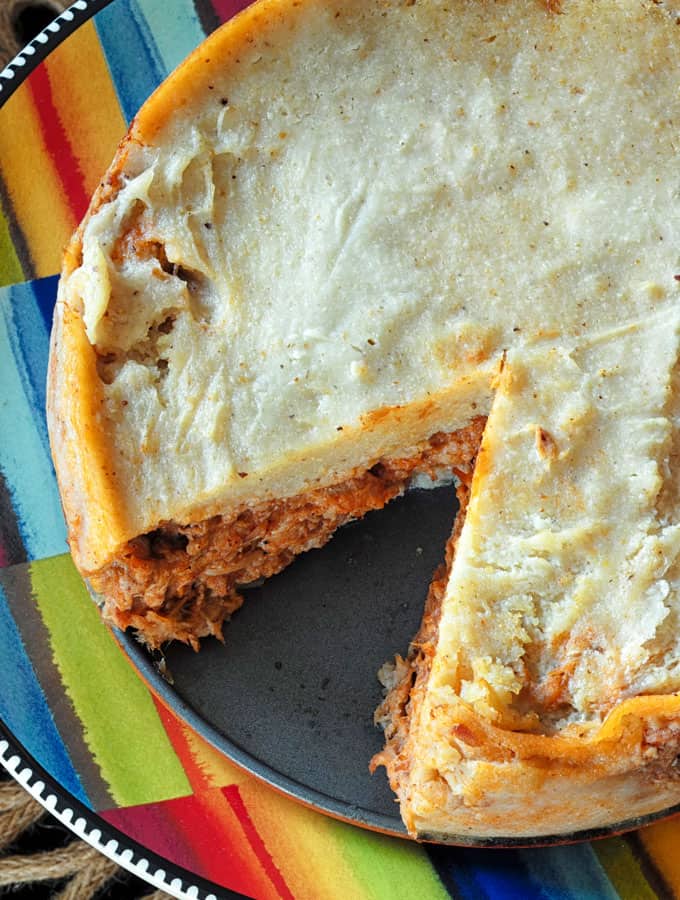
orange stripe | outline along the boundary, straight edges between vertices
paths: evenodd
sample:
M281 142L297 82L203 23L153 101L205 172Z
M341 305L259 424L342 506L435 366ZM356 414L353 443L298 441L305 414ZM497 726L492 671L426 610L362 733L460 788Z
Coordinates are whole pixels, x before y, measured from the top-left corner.
M350 897L355 900L371 897L371 891L361 881L342 849L346 839L344 831L353 827L330 819L295 802L262 785L253 779L249 784L240 786L240 794L248 810L251 821L263 839L268 852L283 875L296 900L343 900ZM360 836L368 842L374 837L367 834Z
M86 196L91 196L109 166L118 144L127 129L94 25L91 21L81 27L59 48L60 52L49 55L46 67L54 101L62 127L69 139L80 170Z
M156 704L162 723L181 762L197 799L203 804L214 804L215 786L238 785L240 795L248 811L250 820L297 900L342 900L346 897L363 898L367 894L343 855L337 823L279 794L229 762L225 757L192 731L156 699Z
M637 832L637 836L659 873L670 888L674 896L680 897L680 857L678 850L680 843L680 823L677 817L641 829Z
M231 785L223 789L223 793L238 819L244 834L260 863L262 869L270 880L277 894L284 900L295 900L295 899L279 869L274 862L252 820L237 786Z
M54 51L40 69L25 82L0 110L0 170L14 213L16 226L22 234L34 264L36 277L54 274L60 270L62 251L76 227L85 205L112 159L117 143L125 132L125 125L93 23L89 22L78 30ZM36 108L31 84L35 79L47 85L54 114L49 121L52 141L47 141L39 119L48 115L44 102L41 109ZM62 152L54 158L54 133L64 141L72 162L67 163ZM63 183L78 178L78 196L67 195Z
M214 802L215 786L237 785L251 821L273 862L285 879L296 900L342 900L346 897L363 898L370 896L370 891L358 876L343 850L345 828L353 827L333 821L271 789L234 765L181 721L157 699L156 704L162 723L181 762L197 799L204 804ZM365 838L368 842L374 836L366 834Z
M0 170L15 216L15 224L23 234L35 267L35 276L40 277L54 274L60 270L62 250L77 224L66 199L63 195L61 182L44 141L37 113L28 86L25 82L0 110Z
M209 744L179 719L158 700L154 697L159 716L181 762L193 791L197 793L234 784L239 785L250 780L251 776L233 765L217 750Z

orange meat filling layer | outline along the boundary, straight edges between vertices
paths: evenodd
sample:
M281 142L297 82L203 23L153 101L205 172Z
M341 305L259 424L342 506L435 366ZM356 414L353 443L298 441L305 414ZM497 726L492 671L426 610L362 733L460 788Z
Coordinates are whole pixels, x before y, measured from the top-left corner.
M173 638L197 647L199 638L208 635L220 636L223 623L243 602L238 588L279 572L302 552L324 545L338 527L384 505L407 489L415 473L426 473L434 479L446 470L466 482L470 475L486 419L480 415L464 428L450 433L438 432L405 456L379 459L368 470L355 470L342 482L285 499L276 499L245 507L228 517L215 516L193 524L165 523L161 528L131 540L118 557L90 577L91 587L101 595L105 617L119 628L140 628L148 645L154 648Z

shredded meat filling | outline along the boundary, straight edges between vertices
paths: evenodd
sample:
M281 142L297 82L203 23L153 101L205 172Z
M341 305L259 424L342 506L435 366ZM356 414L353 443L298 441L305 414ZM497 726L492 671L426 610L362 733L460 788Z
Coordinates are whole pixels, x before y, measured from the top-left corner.
M406 660L397 654L394 664L386 664L379 674L386 690L385 699L375 712L375 722L385 731L385 748L373 757L369 766L372 773L381 765L386 768L391 788L401 798L407 788L411 757L409 738L411 721L424 698L438 639L439 624L444 596L453 563L456 545L462 529L469 497L471 477L466 475L458 480L457 493L460 507L452 533L446 545L445 560L435 571L428 593L423 618L418 632L411 643Z
M479 416L463 429L450 433L439 432L406 456L380 459L365 471L355 471L339 484L313 490L291 498L274 500L243 508L228 518L217 516L187 525L166 522L161 528L131 540L121 555L90 578L92 586L102 597L105 617L120 628L139 628L149 646L154 647L174 638L197 647L199 638L208 635L220 636L223 623L243 603L238 588L279 572L303 551L323 546L338 527L386 504L404 491L415 473L426 473L435 478L444 468L464 480L468 478L486 420Z

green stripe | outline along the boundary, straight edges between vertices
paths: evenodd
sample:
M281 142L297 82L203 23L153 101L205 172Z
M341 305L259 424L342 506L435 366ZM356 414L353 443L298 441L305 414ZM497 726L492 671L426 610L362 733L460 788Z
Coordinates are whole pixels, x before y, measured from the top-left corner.
M191 786L163 728L149 691L135 673L101 621L98 612L69 556L65 554L31 563L30 570L33 593L49 634L55 662L67 693L83 726L84 738L118 806L134 805L191 794Z
M630 848L623 839L618 837L593 842L592 847L608 877L622 900L658 900L656 892L652 888L643 873Z
M330 827L336 831L338 844L348 864L364 888L365 900L450 900L450 896L432 866L423 848L407 840L398 840L375 833L369 833L333 820Z
M15 284L25 280L24 274L11 237L8 223L4 215L0 211L0 286Z

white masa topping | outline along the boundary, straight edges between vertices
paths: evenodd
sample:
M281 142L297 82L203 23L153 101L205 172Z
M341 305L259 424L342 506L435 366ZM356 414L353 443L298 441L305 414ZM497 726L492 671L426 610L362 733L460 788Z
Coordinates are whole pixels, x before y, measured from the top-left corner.
M677 182L668 175L676 161L678 41L660 11L653 29L636 2L609 2L570 4L570 15L549 17L542 5L440 3L342 4L307 2L282 25L274 24L190 105L164 126L151 145L130 153L125 187L92 216L84 232L84 267L71 276L83 300L89 338L101 353L115 353L122 362L107 390L107 412L120 452L117 468L131 504L151 505L158 516L184 496L213 496L244 473L264 474L283 457L329 446L374 409L421 401L486 366L486 384L504 349L572 339L676 305L679 229ZM135 224L190 280L159 272L157 259L114 255L119 236ZM148 330L172 316L174 327L145 348ZM121 404L132 391L138 399L133 412ZM488 407L488 389L477 398Z

